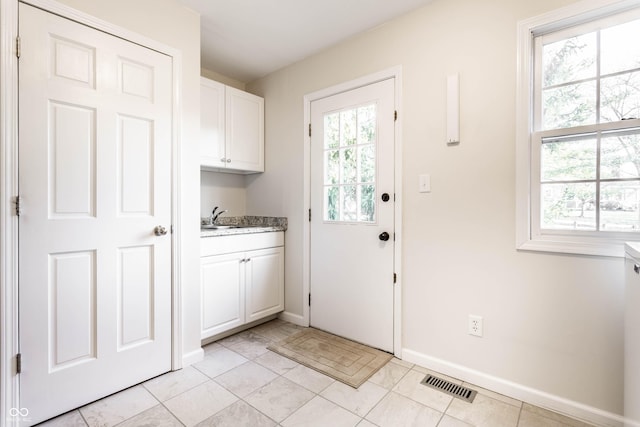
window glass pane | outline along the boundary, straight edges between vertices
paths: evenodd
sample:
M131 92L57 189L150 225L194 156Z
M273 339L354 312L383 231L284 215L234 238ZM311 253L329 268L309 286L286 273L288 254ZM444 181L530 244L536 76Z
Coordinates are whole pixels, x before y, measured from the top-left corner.
M352 145L356 143L356 134L357 128L356 113L356 109L352 109L340 112L340 145L343 146Z
M545 229L568 230L596 230L596 225L595 205L596 195L596 183L581 183L559 184L541 184L541 228Z
M324 144L325 148L338 148L340 140L340 113L334 113L332 114L328 114L324 116Z
M565 141L543 142L541 154L541 177L542 181L558 181L596 179L597 161L597 142L593 137L591 139L585 139Z
M596 81L589 81L580 83L563 86L542 91L543 125L543 129L553 129L564 128L582 125L593 124L596 122Z
M640 231L640 212L638 208L639 204L640 186L640 181L633 181L629 182L610 182L601 184L600 199L600 229L603 231L632 231L636 232Z
M596 73L597 43L596 33L593 32L548 44L543 47L543 57L542 61L543 79L543 87L547 87L589 78L595 77Z
M339 184L340 159L338 150L330 150L325 152L325 174L324 185Z
M375 142L376 120L376 107L375 103L370 105L358 108L358 144L367 144Z
M345 184L345 183L349 184L356 183L357 175L356 150L355 148L349 148L340 150L341 155L342 159L342 181L341 183Z
M335 186L330 187L324 187L324 206L326 207L324 215L324 221L339 221L339 187Z
M640 131L636 129L635 133L623 133L604 136L601 140L601 170L600 174L602 179L631 178L636 178L640 177Z
M635 72L631 73L626 73L601 79L601 122L618 121L622 119L636 118L640 118L640 72Z
M640 42L640 20L635 20L626 23L608 28L601 31L601 73L605 75L612 73L629 70L636 68L640 68Z
M360 166L360 178L359 182L364 183L370 183L375 182L376 165L375 152L375 145L367 145L358 148L358 158Z
M342 216L341 221L357 221L357 205L356 186L341 186L342 194L342 199L343 201L341 209Z
M359 220L365 222L373 222L375 219L375 185L359 185L360 197L360 213Z

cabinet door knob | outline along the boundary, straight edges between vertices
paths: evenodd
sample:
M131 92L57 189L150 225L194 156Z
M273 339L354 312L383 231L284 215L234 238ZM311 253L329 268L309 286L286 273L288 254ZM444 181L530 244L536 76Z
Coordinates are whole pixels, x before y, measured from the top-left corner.
M222 158L219 160L223 163L227 162L226 161L226 158Z
M227 164L228 163L231 163L231 159L226 159Z

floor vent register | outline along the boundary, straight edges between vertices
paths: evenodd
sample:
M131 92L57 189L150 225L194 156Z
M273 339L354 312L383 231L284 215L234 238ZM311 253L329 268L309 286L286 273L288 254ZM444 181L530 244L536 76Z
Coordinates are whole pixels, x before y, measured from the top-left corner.
M477 393L476 391L463 386L457 385L451 382L428 374L421 382L421 384L453 396L467 402L472 403Z

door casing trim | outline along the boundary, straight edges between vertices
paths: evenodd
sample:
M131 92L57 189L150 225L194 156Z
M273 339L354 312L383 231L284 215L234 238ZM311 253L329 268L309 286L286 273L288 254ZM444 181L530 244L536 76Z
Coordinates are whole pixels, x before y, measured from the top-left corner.
M19 393L19 377L16 373L15 356L19 351L18 302L18 219L15 213L15 198L18 194L18 62L16 55L16 38L18 34L18 0L0 0L0 51L0 157L3 161L0 165L0 362L0 413L7 414L10 408L20 408ZM172 58L172 170L171 174L172 184L172 339L172 371L182 367L181 277L180 262L181 251L180 180L181 165L180 146L182 100L181 102L182 55L179 50L137 33L112 24L53 0L26 0L22 2L159 52ZM0 417L0 427L10 424L8 417Z
M401 112L402 76L402 66L396 66L308 94L304 95L304 120L303 124L304 152L304 174L303 197L304 203L302 215L307 218L311 203L311 155L309 129L309 124L311 120L311 102L382 81L393 78L395 85L395 106L398 116L394 128L395 143L394 150L394 191L395 195L394 218L395 239L394 250L394 271L396 275L396 283L390 285L394 287L393 328L394 354L397 358L402 358L402 273L401 269L402 263L402 120L403 116ZM310 222L306 219L303 223L303 265L302 302L303 312L301 322L303 326L310 326L310 312L308 302L308 297L310 290L310 263L311 249Z

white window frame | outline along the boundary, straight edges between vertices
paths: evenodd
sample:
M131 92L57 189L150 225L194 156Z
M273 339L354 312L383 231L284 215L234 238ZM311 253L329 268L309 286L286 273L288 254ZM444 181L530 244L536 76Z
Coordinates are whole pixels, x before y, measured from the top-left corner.
M539 201L534 203L534 196L539 200L540 186L539 154L533 150L539 150L540 140L533 139L535 98L533 84L535 75L534 62L534 36L560 30L584 22L605 17L640 7L640 0L584 0L568 6L518 23L518 48L516 108L516 248L523 250L605 256L624 257L624 241L640 241L640 233L590 233L567 231L562 232L544 233L540 229ZM625 127L640 127L640 118L625 123Z

